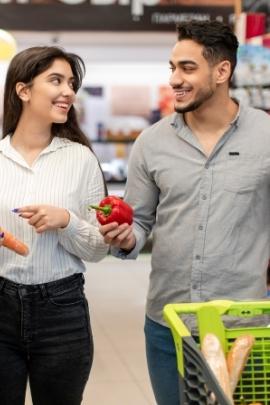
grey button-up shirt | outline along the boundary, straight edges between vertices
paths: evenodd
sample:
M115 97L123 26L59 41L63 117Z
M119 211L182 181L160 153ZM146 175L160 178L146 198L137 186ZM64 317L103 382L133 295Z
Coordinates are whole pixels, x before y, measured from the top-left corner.
M219 141L210 156L206 156L197 139L183 120L181 114L174 114L153 125L142 133L134 144L129 163L129 170L125 200L133 206L135 211L135 232L137 241L135 249L125 257L121 251L112 250L114 255L129 259L136 258L150 232L153 231L152 268L147 303L147 314L151 319L162 323L162 310L165 303L203 301L213 299L260 299L266 297L266 272L270 254L270 117L263 111L241 106L237 117Z

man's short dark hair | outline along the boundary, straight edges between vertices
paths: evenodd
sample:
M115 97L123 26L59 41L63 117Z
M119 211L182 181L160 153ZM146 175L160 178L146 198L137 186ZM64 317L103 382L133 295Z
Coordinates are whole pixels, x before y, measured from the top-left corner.
M191 21L182 23L177 25L178 39L179 41L189 39L203 46L203 55L210 65L213 65L223 60L228 60L231 64L231 77L237 62L237 50L239 44L237 38L230 27L227 25L217 21L199 21L193 20Z

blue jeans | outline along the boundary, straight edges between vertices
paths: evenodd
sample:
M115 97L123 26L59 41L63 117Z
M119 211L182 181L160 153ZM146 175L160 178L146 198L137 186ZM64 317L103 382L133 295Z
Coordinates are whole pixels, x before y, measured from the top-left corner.
M93 357L93 344L89 318L88 306L83 291L84 278L80 273L57 281L36 285L20 285L0 277L0 405L23 405L25 400L26 385L29 378L33 405L77 405L81 404L84 388L89 376Z
M179 394L179 377L177 367L176 353L173 338L170 329L159 324L146 317L145 324L146 352L148 367L150 378L156 401L158 405L180 405Z

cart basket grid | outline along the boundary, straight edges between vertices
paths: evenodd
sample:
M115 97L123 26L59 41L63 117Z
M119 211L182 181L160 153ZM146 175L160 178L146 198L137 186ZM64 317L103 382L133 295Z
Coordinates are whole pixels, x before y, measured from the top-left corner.
M251 403L258 402L264 405L270 405L270 301L249 301L241 302L216 300L205 303L199 303L167 304L164 309L164 317L171 329L173 335L176 348L180 390L180 403L184 405L231 405L206 362L200 350L200 342L207 333L214 333L219 339L226 354L236 338L241 335L250 334L254 336L255 342L234 394L234 405L247 405ZM224 315L248 320L263 316L264 320L269 318L269 325L259 326L250 326L250 322L246 322L247 326L236 327L230 328L226 327L223 321ZM197 320L198 336L195 340L180 317L188 314L194 314Z

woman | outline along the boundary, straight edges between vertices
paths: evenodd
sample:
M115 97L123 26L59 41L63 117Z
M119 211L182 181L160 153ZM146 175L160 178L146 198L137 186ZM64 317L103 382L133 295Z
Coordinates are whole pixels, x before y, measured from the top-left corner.
M81 403L84 388L91 369L93 354L93 344L87 304L83 290L85 265L82 260L94 262L101 260L107 254L107 248L98 230L95 214L89 212L88 206L101 200L106 192L99 163L91 150L88 140L79 128L73 103L84 73L84 64L77 55L67 53L58 47L34 47L25 50L16 55L11 62L7 73L4 98L3 138L0 142L0 223L2 232L8 230L28 245L30 252L27 257L20 256L2 246L0 251L0 405L23 405L28 377L34 405L77 405Z

